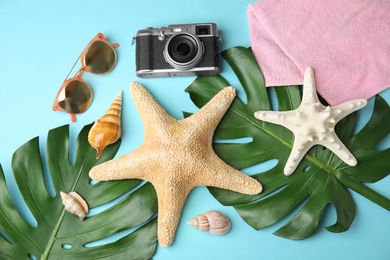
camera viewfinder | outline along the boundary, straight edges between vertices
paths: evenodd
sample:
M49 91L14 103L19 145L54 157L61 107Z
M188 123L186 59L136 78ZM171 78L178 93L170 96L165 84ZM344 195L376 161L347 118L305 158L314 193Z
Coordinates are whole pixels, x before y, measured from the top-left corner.
M199 35L209 35L210 33L210 26L208 25L204 25L200 26L196 26L196 34Z

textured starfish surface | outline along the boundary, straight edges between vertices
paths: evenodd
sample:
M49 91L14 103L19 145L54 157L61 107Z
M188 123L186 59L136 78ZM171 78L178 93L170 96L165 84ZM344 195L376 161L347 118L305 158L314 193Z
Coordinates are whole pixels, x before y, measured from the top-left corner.
M158 240L161 246L167 247L173 242L182 209L188 195L193 188L199 186L211 186L226 189L245 194L254 195L262 192L262 185L256 180L228 165L217 156L212 148L212 137L217 126L229 107L235 96L235 90L231 87L227 87L222 90L197 112L183 120L177 120L169 115L155 100L152 96L141 84L133 82L130 87L131 94L144 124L144 141L139 147L129 153L106 162L92 168L89 174L92 179L102 181L124 179L141 179L151 182L156 191L158 200Z
M367 100L363 99L352 100L333 107L321 105L317 95L315 84L314 72L312 68L307 68L304 75L303 94L301 105L297 109L289 111L259 111L255 112L255 117L261 120L284 126L294 133L294 142L293 147L284 169L284 174L288 176L292 174L304 156L311 147L315 145L323 145L334 153L347 164L353 166L357 165L357 160L341 141L337 136L334 130L336 124L343 118L355 111L363 107L367 104Z

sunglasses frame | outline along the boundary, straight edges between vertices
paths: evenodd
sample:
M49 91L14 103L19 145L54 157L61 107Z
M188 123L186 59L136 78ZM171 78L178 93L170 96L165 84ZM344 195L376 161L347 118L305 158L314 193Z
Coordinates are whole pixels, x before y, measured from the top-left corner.
M110 44L107 40L102 33L99 32L87 45L82 52L71 69L63 83L58 91L53 104L52 109L55 111L59 111L69 113L71 118L71 122L76 122L76 114L82 114L88 109L92 102L93 98L93 92L91 87L82 79L82 75L85 71L95 75L103 75L111 72L114 68L117 62L117 54L115 49L119 47L119 43ZM63 91L72 81L79 81L85 85L90 92L90 98L82 112L73 113L67 111L60 106L58 99ZM106 71L102 73L96 73L90 70L86 64L86 60L87 54L93 44L98 41L102 42L106 44L111 48L114 54L114 62L112 66ZM73 70L79 59L81 63L81 68L77 70L77 71L73 77L68 79L69 75Z

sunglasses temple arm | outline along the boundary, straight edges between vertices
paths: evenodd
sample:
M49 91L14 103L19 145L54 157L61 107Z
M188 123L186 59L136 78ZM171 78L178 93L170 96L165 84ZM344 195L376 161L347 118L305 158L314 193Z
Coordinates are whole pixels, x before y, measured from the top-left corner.
M68 74L65 79L65 80L68 79L69 76L78 62L80 59L80 57L78 57L78 58L75 62Z
M76 122L76 115L74 113L70 113L71 121L72 122Z

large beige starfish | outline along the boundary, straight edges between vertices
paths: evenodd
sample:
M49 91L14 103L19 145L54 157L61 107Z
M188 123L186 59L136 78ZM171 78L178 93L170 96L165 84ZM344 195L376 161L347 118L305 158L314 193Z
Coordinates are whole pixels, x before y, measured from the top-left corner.
M235 91L233 87L227 87L221 91L211 100L197 112L184 120L177 120L169 115L155 100L152 96L141 84L133 82L130 87L130 91L144 124L144 141L138 148L129 153L94 167L90 172L90 178L101 181L136 178L151 182L156 189L158 200L158 238L160 245L167 247L173 242L183 205L190 191L197 186L211 186L230 190L254 196L262 191L262 185L256 180L228 165L217 156L212 148L212 137L217 126L229 107L235 96Z
M343 118L353 112L363 107L367 104L367 100L363 99L352 100L333 107L322 105L318 98L316 90L314 72L310 67L305 70L302 100L301 104L297 109L289 111L259 111L255 112L255 117L261 120L284 126L294 133L294 142L292 150L284 169L284 173L287 177L292 174L304 156L311 147L315 145L323 145L333 152L348 165L354 166L358 163L353 155L337 136L334 130L335 125Z

